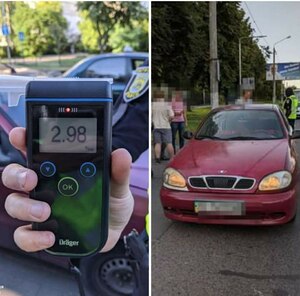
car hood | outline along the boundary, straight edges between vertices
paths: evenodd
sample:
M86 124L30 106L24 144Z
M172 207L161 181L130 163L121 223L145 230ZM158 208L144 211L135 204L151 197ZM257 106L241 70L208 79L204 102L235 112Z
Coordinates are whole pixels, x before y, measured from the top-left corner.
M286 165L287 154L290 148L287 139L273 140L249 141L220 141L204 139L202 140L191 140L179 153L170 164L170 166L179 170L187 177L193 175L234 175L248 177L252 177L258 179L266 175L276 171L284 170Z

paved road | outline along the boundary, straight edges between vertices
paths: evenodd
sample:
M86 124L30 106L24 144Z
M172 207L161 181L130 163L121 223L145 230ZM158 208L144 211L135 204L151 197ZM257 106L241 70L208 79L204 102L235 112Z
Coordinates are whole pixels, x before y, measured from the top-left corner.
M4 295L4 288L14 292L21 296L79 296L77 283L72 275L63 269L54 266L35 259L29 258L28 256L20 255L4 249L0 249L0 296L2 291Z
M159 200L159 190L164 164L153 164L154 175L152 182L152 295L159 296L174 295L202 296L300 296L300 207L298 207L298 216L295 222L287 225L274 227L252 227L205 225L201 225L186 223L172 222L164 217ZM300 141L298 141L297 150L300 155ZM300 122L296 122L299 129L300 129Z

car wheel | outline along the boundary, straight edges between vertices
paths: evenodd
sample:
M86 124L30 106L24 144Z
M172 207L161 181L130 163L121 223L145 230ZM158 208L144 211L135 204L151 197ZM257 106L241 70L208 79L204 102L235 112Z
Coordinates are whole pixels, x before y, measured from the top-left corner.
M124 242L120 240L114 249L107 253L103 253L90 257L81 259L80 264L80 268L82 275L84 287L88 295L92 296L96 295L115 296L119 296L132 295L136 282L132 267L131 267L129 258L125 254Z

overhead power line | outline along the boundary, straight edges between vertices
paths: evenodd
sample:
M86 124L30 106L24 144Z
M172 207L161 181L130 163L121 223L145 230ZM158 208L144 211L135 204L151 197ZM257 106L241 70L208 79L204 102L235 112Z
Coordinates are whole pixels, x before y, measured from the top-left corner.
M256 27L258 31L261 35L266 35L264 34L263 34L255 20L251 11L246 2L244 2L245 5L252 20ZM270 47L270 46L264 37L263 39L266 44L266 45Z

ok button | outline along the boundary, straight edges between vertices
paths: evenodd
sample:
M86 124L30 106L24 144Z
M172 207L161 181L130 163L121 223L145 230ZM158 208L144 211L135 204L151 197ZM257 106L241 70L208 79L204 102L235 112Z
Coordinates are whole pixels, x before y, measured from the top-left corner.
M78 182L73 178L69 177L65 177L61 179L58 184L58 191L64 196L74 196L78 191L79 187Z

